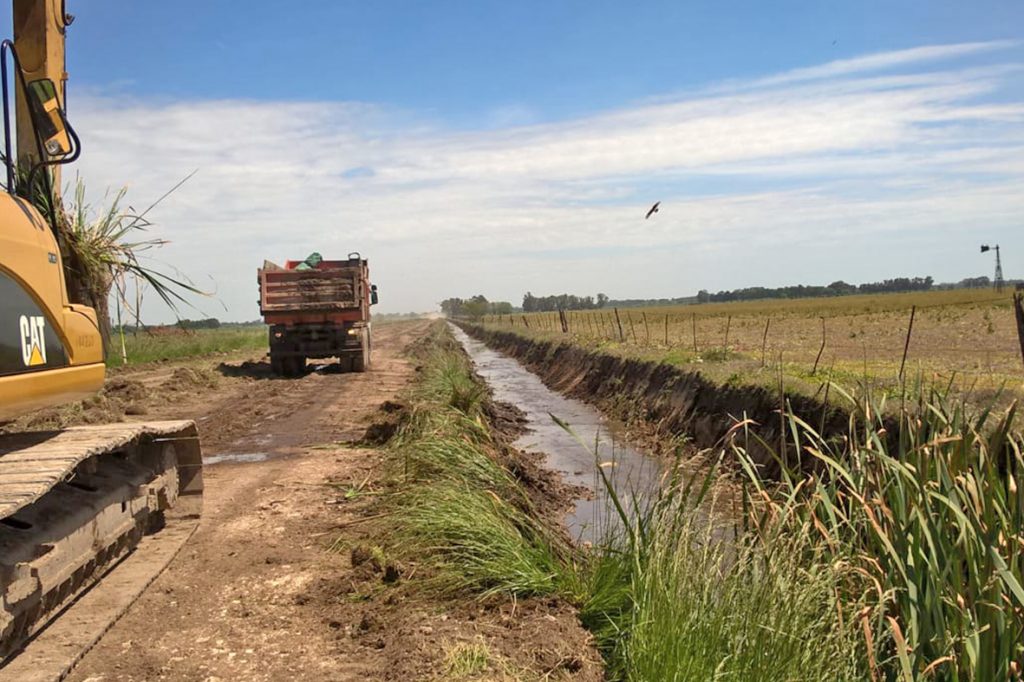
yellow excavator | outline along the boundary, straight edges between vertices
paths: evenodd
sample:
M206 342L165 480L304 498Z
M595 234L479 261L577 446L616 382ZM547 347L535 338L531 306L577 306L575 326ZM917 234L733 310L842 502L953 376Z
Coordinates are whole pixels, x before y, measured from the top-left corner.
M157 575L196 528L201 507L202 459L196 427L192 421L77 426L57 432L24 432L0 436L0 680L59 679ZM2 76L4 191L0 192L0 422L8 422L27 412L88 397L102 388L105 374L104 351L95 310L69 301L56 222L57 200L41 213L26 196L52 197L60 182L59 166L79 156L79 141L63 110L67 76L64 69L65 33L73 18L65 12L63 0L13 0L14 40L3 41L0 53Z

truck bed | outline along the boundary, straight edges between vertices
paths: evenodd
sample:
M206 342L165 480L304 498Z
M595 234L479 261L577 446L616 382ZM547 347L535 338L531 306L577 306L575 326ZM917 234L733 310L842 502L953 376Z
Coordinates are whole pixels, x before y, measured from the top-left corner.
M260 304L262 313L337 311L356 309L360 308L360 270L358 266L304 271L280 269L259 269L261 299Z

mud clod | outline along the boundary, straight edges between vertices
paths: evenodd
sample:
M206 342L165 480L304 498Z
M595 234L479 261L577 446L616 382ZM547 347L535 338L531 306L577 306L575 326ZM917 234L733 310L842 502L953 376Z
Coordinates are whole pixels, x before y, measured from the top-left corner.
M395 435L408 418L409 408L404 403L388 400L379 405L378 412L383 416L371 423L360 440L358 444L370 446L381 446L389 442Z
M366 633L374 632L382 629L382 622L376 615L370 612L364 612L360 621L358 628L361 632Z
M395 563L388 563L384 569L384 574L382 580L384 584L394 584L400 579L401 573L399 566Z
M217 367L217 372L226 377L247 377L259 379L268 379L274 377L269 361L244 361L240 363L220 363Z
M196 388L211 388L216 386L217 380L215 374L207 369L187 367L178 367L172 372L171 376L163 385L163 387L172 390L192 390Z

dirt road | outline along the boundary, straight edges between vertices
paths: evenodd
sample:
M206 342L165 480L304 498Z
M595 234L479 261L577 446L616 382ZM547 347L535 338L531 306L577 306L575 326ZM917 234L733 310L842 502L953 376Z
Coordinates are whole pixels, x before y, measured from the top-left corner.
M345 680L382 679L387 666L376 642L352 636L362 622L342 590L324 589L351 568L348 553L327 551L347 522L359 519L360 505L345 505L345 488L325 485L328 480L362 482L377 462L377 453L350 444L360 439L383 403L407 385L415 371L400 353L427 325L422 323L380 326L375 332L374 367L367 374L339 374L327 368L296 379L271 378L268 365L258 359L154 369L120 375L131 398L129 412L146 413L134 419L189 417L198 422L206 458L213 463L205 472L205 507L201 527L174 562L74 670L71 680Z

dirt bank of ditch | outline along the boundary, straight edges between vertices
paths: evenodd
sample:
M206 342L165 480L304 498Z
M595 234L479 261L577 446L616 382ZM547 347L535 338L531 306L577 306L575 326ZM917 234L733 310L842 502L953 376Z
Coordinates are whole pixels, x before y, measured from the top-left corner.
M762 469L763 476L774 477L779 474L779 466L771 453L759 440L775 449L781 443L786 426L782 414L783 403L779 396L761 387L716 385L698 373L685 371L672 365L629 359L587 350L569 343L534 340L512 333L485 329L477 325L460 324L466 332L497 350L514 357L539 376L550 388L593 404L608 414L630 425L639 426L654 437L654 446L676 443L682 435L698 448L709 448L723 442L739 419L752 419L749 439L738 433L736 437ZM841 409L803 396L787 394L786 398L794 413L826 434L837 434L847 431L849 415Z

